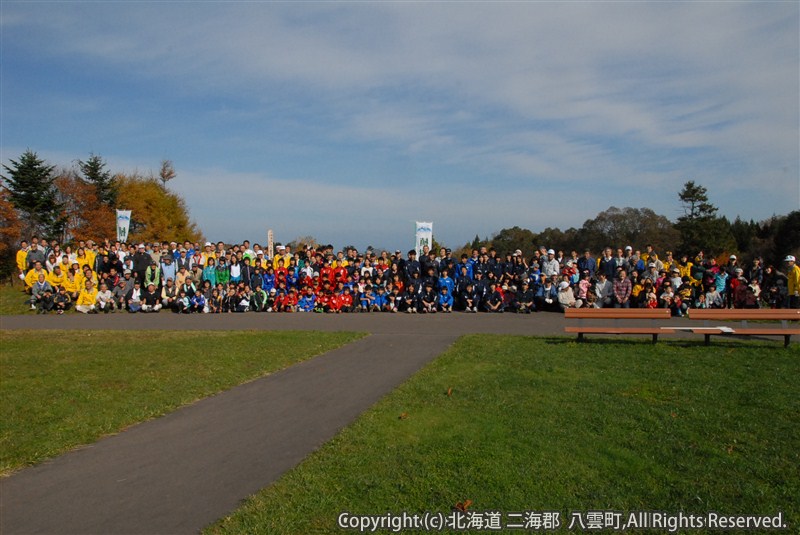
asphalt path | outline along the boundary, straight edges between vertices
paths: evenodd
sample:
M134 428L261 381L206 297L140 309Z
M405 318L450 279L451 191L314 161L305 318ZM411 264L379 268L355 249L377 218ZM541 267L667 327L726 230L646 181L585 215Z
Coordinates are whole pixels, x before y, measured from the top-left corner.
M65 534L113 534L194 533L237 508L244 498L269 485L452 344L461 335L471 333L539 335L562 335L565 322L561 314L438 314L429 316L400 314L242 314L216 315L134 314L121 313L108 315L0 316L1 329L182 330L248 330L353 331L371 333L367 337L320 356L198 402L163 417L139 425L0 480L0 534L34 533Z

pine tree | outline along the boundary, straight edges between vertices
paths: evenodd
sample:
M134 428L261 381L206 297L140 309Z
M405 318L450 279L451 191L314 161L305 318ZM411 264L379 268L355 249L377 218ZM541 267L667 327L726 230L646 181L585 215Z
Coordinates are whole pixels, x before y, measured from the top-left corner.
M57 191L54 185L55 176L53 172L55 166L47 166L43 160L39 159L36 153L28 149L17 161L10 159L11 166L3 165L9 176L2 176L10 193L9 200L19 213L25 233L29 235L36 234L48 239L60 238L63 232L65 224L65 219L62 206L57 200Z
M84 181L94 186L99 202L112 208L116 207L116 202L118 194L118 187L111 174L106 168L106 164L100 156L91 154L87 161L78 161L78 165L83 176Z
M683 189L678 195L683 207L684 215L679 217L675 227L681 234L681 251L691 256L700 251L704 251L707 257L724 252L736 252L736 242L731 232L731 223L725 218L716 217L717 209L709 200L706 188L697 184L693 181L687 181Z

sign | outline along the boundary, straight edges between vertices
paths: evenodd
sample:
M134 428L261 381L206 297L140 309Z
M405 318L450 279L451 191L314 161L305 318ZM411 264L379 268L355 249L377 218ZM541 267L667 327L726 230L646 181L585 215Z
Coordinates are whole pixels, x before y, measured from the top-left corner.
M418 222L416 224L415 248L417 252L417 257L421 258L422 250L424 246L432 247L433 241L432 226L432 222Z
M127 242L129 233L131 214L131 210L116 210L116 219L117 237L117 241L123 242Z
M274 239L273 230L269 229L267 235L268 233L267 243L268 241L268 251L269 259L271 262L274 258Z

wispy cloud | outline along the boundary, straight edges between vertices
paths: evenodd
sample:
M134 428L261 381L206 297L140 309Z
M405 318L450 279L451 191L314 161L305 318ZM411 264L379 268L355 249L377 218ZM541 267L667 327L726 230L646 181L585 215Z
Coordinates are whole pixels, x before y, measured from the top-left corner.
M722 3L268 3L3 3L2 18L6 60L21 54L85 69L92 80L130 80L138 94L91 101L98 109L77 110L63 119L85 129L111 115L125 134L107 151L135 161L148 153L156 162L166 150L195 177L186 195L202 226L224 234L225 217L210 216L208 195L219 205L210 174L201 170L196 161L213 168L239 191L263 192L270 210L277 210L288 234L317 234L313 227L338 232L391 231L414 214L433 213L457 240L507 223L533 227L576 225L611 205L649 206L672 217L681 181L694 177L719 194L724 212L758 218L800 206L800 7L794 2ZM367 225L360 210L352 221L317 199L325 196L343 204L360 196L378 207L387 200L403 215ZM31 109L35 102L13 103L3 101L3 144L20 146L15 127L23 119L11 109ZM51 102L81 102L82 93L54 86L40 97ZM410 169L407 189L398 170L390 182L369 165ZM318 204L302 218L290 218L279 206ZM502 198L500 213L480 210L481 200ZM3 68L4 78L22 83L32 76ZM463 214L460 208L472 210L474 227L463 229ZM138 135L146 145L125 154ZM579 203L562 194L566 186L583 200ZM542 205L541 196L557 206ZM119 102L132 102L128 111Z

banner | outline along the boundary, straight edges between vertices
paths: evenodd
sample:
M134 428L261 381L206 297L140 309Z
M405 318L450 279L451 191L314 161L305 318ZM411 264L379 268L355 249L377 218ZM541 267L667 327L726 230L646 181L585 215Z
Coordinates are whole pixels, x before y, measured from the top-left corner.
M432 247L433 241L432 226L432 222L418 222L416 224L416 229L415 248L417 252L417 258L421 257L423 247L427 245L429 248Z
M131 210L116 210L116 219L117 237L117 241L123 242L127 242L128 238L129 230L130 226Z
M268 257L271 262L274 258L274 237L272 229L268 229L267 238L267 243Z

